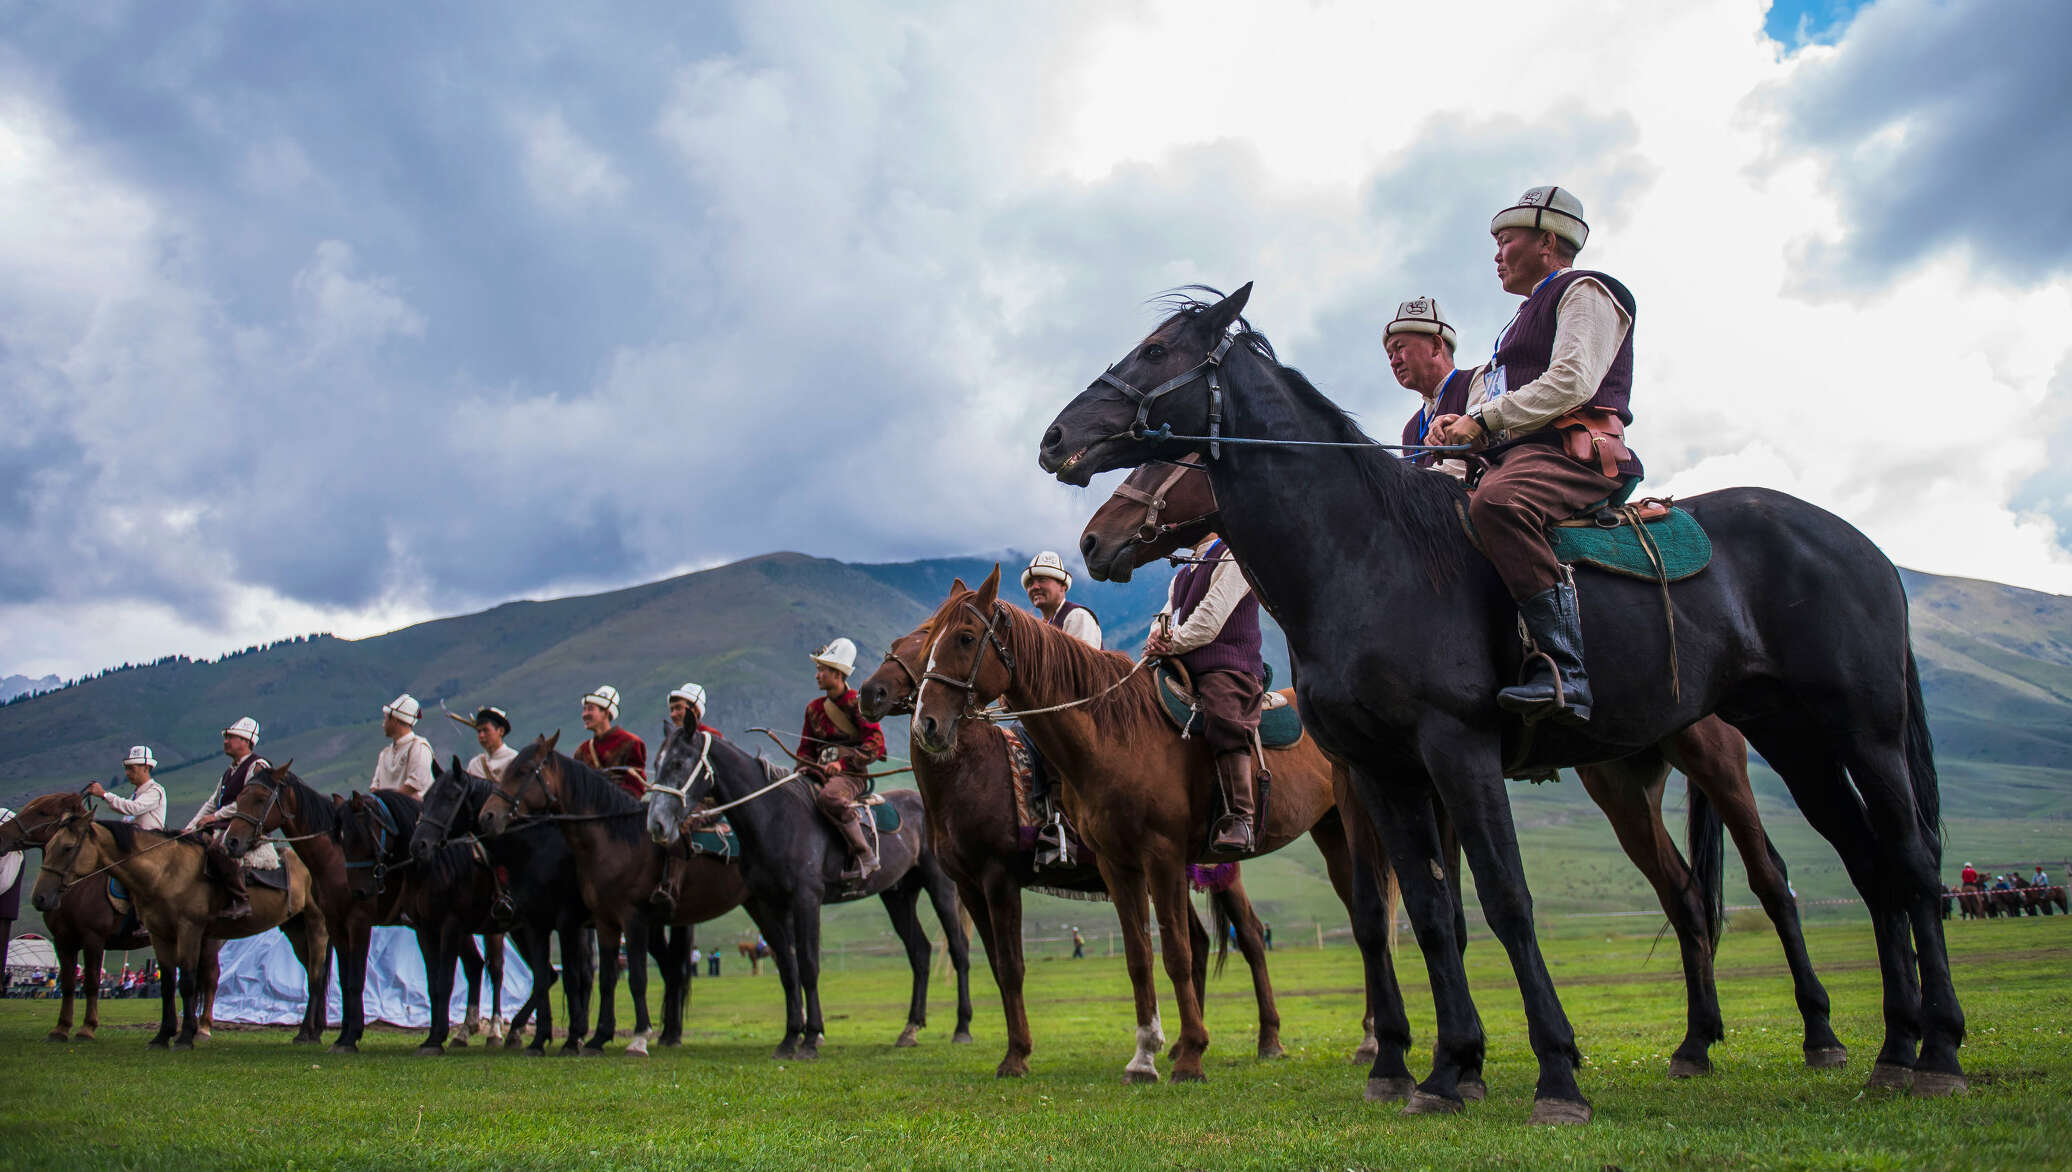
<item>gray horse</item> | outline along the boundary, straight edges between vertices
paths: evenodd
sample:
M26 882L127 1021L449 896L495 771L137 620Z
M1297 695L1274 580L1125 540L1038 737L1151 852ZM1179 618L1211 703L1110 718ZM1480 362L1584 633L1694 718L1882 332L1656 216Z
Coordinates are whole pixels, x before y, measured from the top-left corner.
M819 990L821 906L875 896L882 899L907 953L914 978L907 1023L896 1044L911 1047L925 1022L931 947L917 913L917 899L925 889L943 927L958 986L958 1017L952 1042L971 1042L968 943L953 887L928 844L920 795L900 790L885 796L901 817L899 830L884 832L877 846L881 865L860 889L841 880L848 850L815 808L810 782L801 777L788 778L722 738L679 728L666 737L653 767L646 825L653 840L666 846L677 842L686 810L709 798L719 804L742 802L724 812L740 842L742 877L751 894L745 906L770 945L786 999L786 1032L773 1057L816 1059L824 1027Z

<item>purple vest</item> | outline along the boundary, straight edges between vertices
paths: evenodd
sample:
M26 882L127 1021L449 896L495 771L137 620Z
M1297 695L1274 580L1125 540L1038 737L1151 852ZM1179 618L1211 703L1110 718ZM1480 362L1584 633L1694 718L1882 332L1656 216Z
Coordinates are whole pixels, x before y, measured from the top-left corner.
M1504 368L1506 387L1519 388L1544 374L1551 362L1556 326L1556 313L1561 297L1575 281L1588 276L1602 282L1633 321L1607 373L1586 406L1613 409L1625 424L1633 422L1629 404L1633 370L1633 336L1638 323L1635 303L1631 293L1615 279L1599 272L1569 269L1546 280L1527 298L1494 354L1493 365ZM1483 457L1499 463L1502 452L1522 444L1560 445L1562 439L1552 427L1546 427L1487 449ZM1637 457L1630 457L1618 465L1621 476L1641 476L1644 469Z
M1082 610L1087 611L1095 623L1099 623L1098 615L1080 604L1067 600L1061 604L1054 616L1049 617L1045 620L1047 624L1053 627L1062 629L1064 622L1068 615L1075 611Z
M1443 381L1435 402L1429 409L1421 407L1405 424L1401 441L1405 446L1427 443L1427 430L1431 420L1443 415L1464 413L1473 380L1468 371L1454 370ZM1411 462L1424 467L1434 466L1444 458L1441 453L1424 452L1411 455Z
M1259 603L1256 594L1248 591L1226 620L1222 628L1210 643L1178 657L1190 674L1197 676L1210 671L1241 672L1263 680L1262 639L1258 615ZM1175 575L1173 589L1173 620L1176 626L1185 622L1207 594L1217 567L1214 563L1187 564ZM1220 557L1228 548L1219 538L1207 550L1197 551L1199 557Z
M254 751L241 761L226 769L219 784L217 807L220 811L233 804L244 787L251 773L258 765L263 763L263 759Z

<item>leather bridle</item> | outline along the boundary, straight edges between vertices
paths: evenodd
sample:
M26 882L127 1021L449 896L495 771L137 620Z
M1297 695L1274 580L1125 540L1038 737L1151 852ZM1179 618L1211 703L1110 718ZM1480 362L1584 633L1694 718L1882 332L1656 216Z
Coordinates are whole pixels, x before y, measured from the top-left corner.
M280 801L282 788L269 771L263 781L259 775L260 771L254 770L244 783L246 787L264 786L269 795L266 806L260 815L256 817L243 812L234 801L226 816L227 821L247 821L253 825L255 840L262 839L274 829L267 825Z
M982 668L987 647L993 648L1011 677L1015 667L1015 661L1000 634L1010 622L1005 603L995 601L993 614L990 620L968 600L961 605L973 618L986 624L979 647L974 655L969 674L963 681L929 668L922 673L921 680L940 682L963 691L966 695L965 710L970 711L975 707L976 683ZM918 708L918 693L917 689L915 701Z
M1160 518L1164 509L1168 507L1168 493L1191 471L1201 467L1197 453L1189 453L1172 463L1172 471L1149 493L1134 487L1125 481L1114 489L1112 496L1147 506L1145 516L1137 528L1133 543L1149 545L1171 531L1196 524L1218 513L1219 508L1214 498L1211 484L1211 507L1207 513L1182 521L1161 524Z
M888 650L884 657L884 662L894 664L905 674L911 686L909 698L900 705L888 710L885 715L911 714L923 682L908 664L895 653Z
M1193 368L1164 382L1148 392L1141 390L1119 377L1112 366L1095 380L1112 386L1137 405L1136 417L1128 429L1106 438L1128 438L1142 443L1151 437L1148 416L1155 400L1205 377L1209 391L1209 415L1208 454L1211 459L1220 458L1223 392L1220 381L1220 368L1225 356L1235 340L1235 336L1226 333L1214 350Z

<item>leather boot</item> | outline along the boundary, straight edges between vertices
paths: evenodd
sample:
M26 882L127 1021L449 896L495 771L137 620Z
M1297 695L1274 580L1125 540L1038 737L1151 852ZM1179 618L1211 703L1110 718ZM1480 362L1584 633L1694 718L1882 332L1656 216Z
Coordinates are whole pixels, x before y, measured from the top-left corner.
M852 808L839 826L851 854L852 868L843 873L843 878L860 883L866 880L879 867L879 860L861 824L860 811Z
M1216 835L1208 850L1209 857L1216 859L1236 859L1255 852L1253 819L1255 814L1255 763L1251 752L1240 751L1218 755L1215 764L1218 781L1225 803L1226 813L1218 822Z
M687 846L680 841L678 850L673 850L666 858L663 878L649 897L649 905L666 920L674 915L688 864Z
M205 852L205 860L211 878L223 888L230 901L228 905L216 915L218 919L235 920L247 917L252 910L245 884L241 865L229 855L219 843L211 843Z
M1498 705L1530 722L1551 716L1565 723L1580 724L1590 719L1592 697L1585 667L1579 608L1574 583L1566 580L1521 602L1519 609L1528 632L1544 658L1536 654L1527 660L1527 678L1521 683L1501 690L1497 697Z

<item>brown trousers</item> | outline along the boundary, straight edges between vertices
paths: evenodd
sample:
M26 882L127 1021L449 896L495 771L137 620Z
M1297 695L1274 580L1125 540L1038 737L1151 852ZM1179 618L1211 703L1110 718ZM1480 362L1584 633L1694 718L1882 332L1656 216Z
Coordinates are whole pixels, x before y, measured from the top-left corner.
M1260 722L1263 688L1259 679L1245 672L1217 670L1196 675L1192 680L1204 718L1203 738L1215 754L1252 751L1254 734Z
M1546 535L1546 528L1615 493L1622 483L1572 459L1554 446L1528 445L1505 452L1501 463L1487 470L1471 495L1469 514L1480 545L1517 602L1551 589L1561 580L1560 567Z
M851 804L866 792L866 780L848 776L842 773L830 773L816 794L816 806L825 817L838 826L847 821Z

